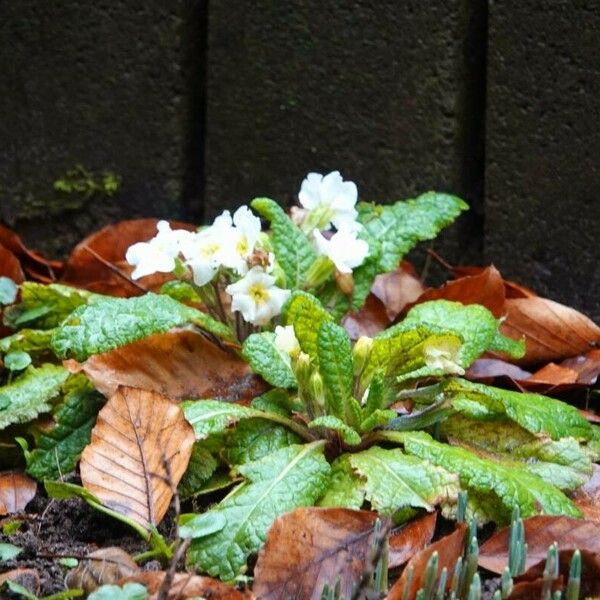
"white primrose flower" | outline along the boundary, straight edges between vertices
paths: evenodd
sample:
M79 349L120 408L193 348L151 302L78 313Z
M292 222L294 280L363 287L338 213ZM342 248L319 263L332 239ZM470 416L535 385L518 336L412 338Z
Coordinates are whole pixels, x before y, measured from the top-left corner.
M300 346L295 334L294 328L292 325L286 326L278 326L275 329L275 347L280 351L289 356L298 355L300 351Z
M212 225L196 233L182 244L181 249L183 255L186 259L186 263L192 271L194 283L199 286L204 285L212 280L228 254L235 239L233 231L231 215L229 211L225 211L216 218Z
M182 245L194 234L184 230L172 230L168 221L160 220L157 225L158 234L147 242L139 242L129 247L126 253L126 259L129 264L136 267L131 275L132 279L137 279L158 272L170 272L174 270L176 265L176 260Z
M344 181L339 171L334 171L324 176L318 173L309 173L302 183L298 196L300 204L309 211L320 210L327 214L328 220L339 230L344 224L350 229L358 230L362 227L356 220L358 214L355 208L358 197L357 185L350 181ZM329 229L328 222L324 228Z
M232 296L231 310L240 312L246 321L255 325L265 325L275 316L279 314L284 303L290 295L292 291L282 289L275 286L275 277L266 273L262 267L256 266L249 270L245 276L234 284L227 286L226 292Z
M231 230L232 237L223 256L223 262L224 266L233 269L240 275L244 275L248 270L247 260L253 252L261 231L261 222L259 218L255 216L249 208L245 205L238 208L233 216L233 223L234 227Z
M326 239L318 229L313 230L313 234L318 255L327 256L334 264L336 268L340 273L347 274L351 273L353 269L361 265L367 256L369 251L369 247L367 242L357 238L357 232L346 227L342 226L330 239Z

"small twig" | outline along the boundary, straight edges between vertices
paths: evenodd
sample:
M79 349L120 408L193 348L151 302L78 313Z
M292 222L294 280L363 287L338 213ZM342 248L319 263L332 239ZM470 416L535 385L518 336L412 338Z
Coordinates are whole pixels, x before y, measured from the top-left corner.
M145 293L149 291L146 287L138 283L131 279L128 275L123 272L115 265L111 263L105 259L92 249L86 245L82 248L93 256L93 257L118 276L127 282L132 286Z

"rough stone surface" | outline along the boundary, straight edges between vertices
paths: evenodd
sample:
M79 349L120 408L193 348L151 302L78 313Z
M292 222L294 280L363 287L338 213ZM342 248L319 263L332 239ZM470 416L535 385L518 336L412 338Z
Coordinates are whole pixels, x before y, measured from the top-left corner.
M470 162L477 151L470 147L473 135L471 124L479 119L471 104L472 62L471 29L480 12L479 4L464 0L427 2L300 0L220 0L209 5L205 203L209 219L225 207L232 208L257 196L267 195L286 205L294 201L303 176L309 171L328 172L338 168L346 178L357 182L362 199L386 202L406 198L430 189L452 191L477 204L481 184ZM436 244L450 259L467 260L476 255L479 243L477 209L446 237L446 243Z
M506 275L534 288L540 293L581 309L600 321L600 281L598 229L600 218L600 70L600 1L538 0L531 2L509 0L491 3L489 25L486 201L485 212L485 253Z
M66 0L58 3L45 0L7 0L0 5L0 218L25 236L27 241L53 254L61 254L86 233L119 218L147 215L181 217L189 210L198 209L193 169L200 170L200 160L191 155L191 136L197 133L197 92L192 76L201 80L201 72L194 71L201 59L192 55L198 48L198 2L147 0L142 3L102 0ZM122 178L121 191L112 198L101 194L86 198L82 195L57 195L52 184L78 163L95 172L112 171Z

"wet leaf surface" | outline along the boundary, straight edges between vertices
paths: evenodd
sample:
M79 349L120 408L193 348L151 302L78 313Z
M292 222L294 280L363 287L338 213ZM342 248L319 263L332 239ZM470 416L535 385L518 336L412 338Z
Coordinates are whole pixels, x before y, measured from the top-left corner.
M400 566L412 558L415 554L423 549L431 540L435 530L437 519L437 512L432 512L424 515L411 521L397 529L392 530L389 539L389 567L392 568Z
M80 469L83 486L110 508L127 516L146 527L160 523L168 508L173 492L173 487L178 484L188 465L194 441L194 434L180 407L158 393L123 387L114 394L100 412L91 436L91 441L82 454Z

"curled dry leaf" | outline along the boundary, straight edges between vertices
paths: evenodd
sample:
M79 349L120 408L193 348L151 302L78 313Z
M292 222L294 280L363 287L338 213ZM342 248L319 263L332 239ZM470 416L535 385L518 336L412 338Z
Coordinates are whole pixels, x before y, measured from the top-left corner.
M410 262L403 260L395 271L377 275L370 292L383 303L389 321L392 322L398 315L404 311L407 306L413 303L425 292L426 288L416 271L414 267Z
M125 260L125 255L128 248L135 243L149 240L157 234L157 219L148 218L122 221L105 227L87 237L75 247L66 264L63 278L64 282L96 292L123 297L141 295L145 290L158 291L163 284L173 278L168 274L157 274L142 278L134 283L129 277L133 269ZM171 227L175 229L196 230L196 226L171 220Z
M497 318L503 315L505 300L505 289L504 282L498 270L492 265L446 283L439 288L426 290L415 302L420 303L432 300L444 299L460 302L464 304L480 304L486 307Z
M92 431L90 444L85 448L81 458L80 469L83 486L100 499L103 504L145 526L156 525L161 521L168 508L173 492L187 468L195 438L192 427L185 419L180 407L158 393L133 388L121 387L108 401L99 413L96 425Z
M24 281L24 275L19 261L13 253L0 244L0 276L10 278L16 283L20 283Z
M561 550L573 550L578 549L600 554L600 526L590 521L558 516L536 516L524 520L525 537L528 547L526 568L529 568L541 561L545 560L549 546L557 540ZM501 530L495 534L480 547L479 565L493 572L501 574L508 563L508 546L510 526Z
M590 319L574 309L544 298L532 297L526 298L508 299L505 304L506 319L501 326L502 333L514 339L520 339L525 336L527 350L524 358L517 362L523 365L550 362L587 353L600 343L600 328Z
M400 566L412 558L415 554L423 549L432 539L435 529L437 518L437 512L427 513L421 517L413 520L391 531L389 539L389 569Z
M260 551L254 574L253 593L262 600L286 600L290 597L319 600L325 583L333 587L339 578L342 598L350 597L352 585L359 580L369 563L373 530L378 514L367 511L358 511L340 508L299 508L276 519L269 530L266 542Z
M108 396L112 395L120 385L155 391L169 398L178 400L210 397L231 400L248 400L264 392L268 387L261 378L253 374L249 366L235 354L225 351L202 335L190 330L177 329L163 334L151 335L137 342L123 346L111 351L93 356L81 364L69 360L65 365L72 371L83 370L99 391Z
M427 564L432 554L437 551L439 558L439 572L446 568L448 573L452 573L458 559L462 556L467 528L464 523L458 523L454 532L440 539L417 554L408 562L399 580L393 585L388 594L387 600L401 600L405 598L413 599L423 584ZM410 569L414 573L409 588L405 590L408 582Z
M123 578L130 577L139 571L139 567L127 552L118 547L108 547L90 553L86 559L81 561L76 568L68 573L65 580L67 587L72 588L82 588L87 595L102 585L114 584Z
M532 374L526 371L518 366L500 359L486 358L480 358L473 363L466 374L466 378L476 381L486 381L491 383L495 378L504 377L517 381L527 380Z
M362 308L358 311L348 313L343 320L343 325L352 340L356 340L362 336L367 336L372 337L386 328L390 323L386 314L385 308L382 302L372 294L370 294Z
M14 582L22 586L34 595L38 595L41 587L40 577L37 569L31 568L16 568L0 574L0 589L6 581L10 581Z
M213 600L250 600L254 597L247 591L241 591L231 586L209 577L200 576L189 573L176 573L168 592L167 600L183 600L201 597ZM148 600L156 600L159 591L166 575L165 571L139 573L125 578L117 583L121 586L129 582L135 582L144 585L150 595Z
M24 510L27 504L34 498L37 488L36 482L23 473L10 472L8 473L0 473L0 516Z
M591 478L580 488L574 494L572 499L584 516L586 520L592 521L600 528L600 465L594 463L592 466L593 469Z

